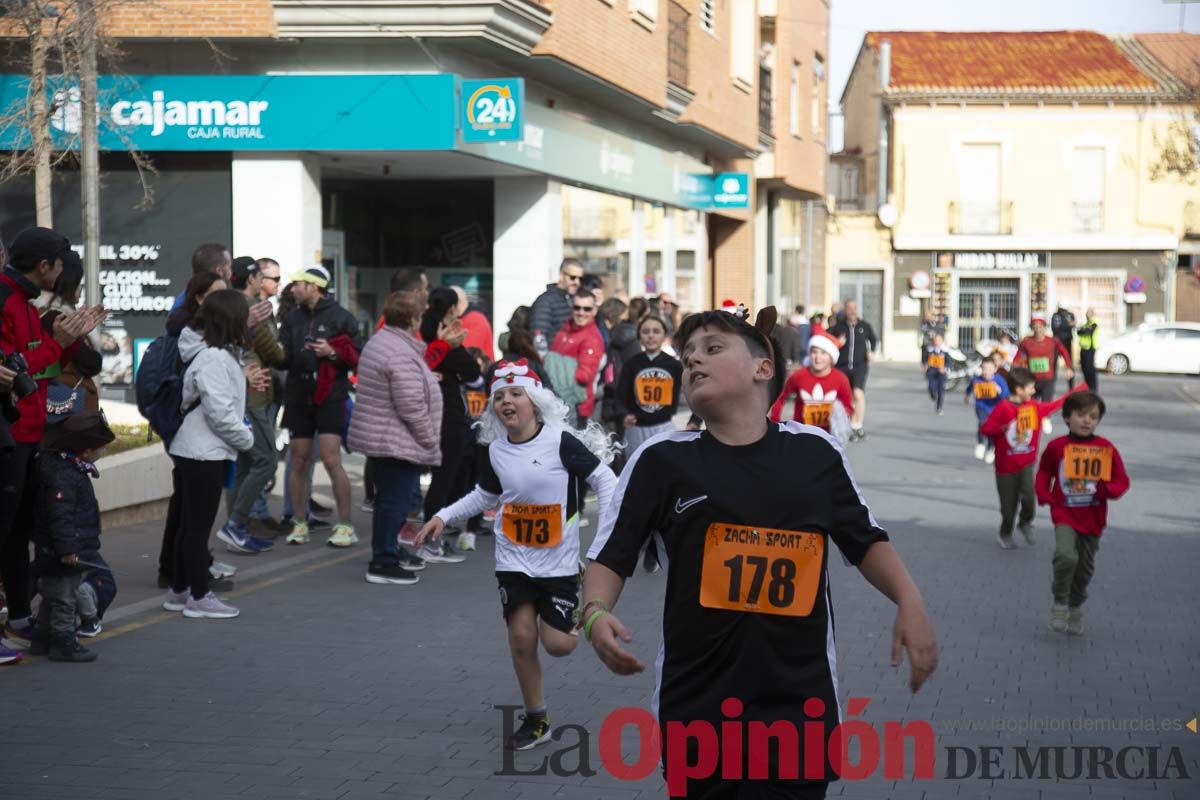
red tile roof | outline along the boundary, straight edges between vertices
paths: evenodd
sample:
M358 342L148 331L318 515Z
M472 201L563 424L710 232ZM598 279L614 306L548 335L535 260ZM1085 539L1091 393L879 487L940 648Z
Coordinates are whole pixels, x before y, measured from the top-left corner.
M1157 84L1139 70L1106 35L1088 31L1010 32L953 32L903 31L867 33L866 45L877 51L882 39L891 42L891 92L981 93L998 94L1015 93L1091 94L1104 93L1132 94L1156 90Z
M1193 85L1200 84L1200 34L1184 33L1152 33L1150 34L1137 34L1132 37L1176 77L1186 84Z

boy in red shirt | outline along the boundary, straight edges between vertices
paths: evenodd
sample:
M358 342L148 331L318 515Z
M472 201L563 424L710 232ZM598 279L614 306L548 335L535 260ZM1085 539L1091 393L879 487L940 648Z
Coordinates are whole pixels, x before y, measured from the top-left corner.
M1108 500L1120 498L1131 486L1120 455L1110 440L1095 435L1095 430L1105 412L1105 404L1099 396L1089 391L1073 394L1066 398L1062 410L1069 433L1050 442L1041 459L1036 477L1037 500L1040 505L1050 505L1056 543L1053 562L1051 630L1078 635L1082 633L1081 607L1087 596L1087 587L1094 573L1095 556L1106 522Z
M1061 356L1066 367L1068 380L1074 378L1071 355L1058 338L1047 335L1045 318L1039 315L1033 315L1031 323L1033 335L1025 338L1020 342L1014 362L1015 366L1027 367L1034 377L1036 384L1035 396L1042 402L1048 402L1054 397L1057 371L1057 359ZM1046 418L1043 424L1043 433L1048 435L1051 431L1050 419Z
M849 421L853 413L851 386L845 374L833 368L840 350L838 342L832 337L824 333L811 335L809 345L809 367L802 367L791 374L770 410L770 420L780 422L783 407L790 396L796 395L793 419L832 432L843 446L849 437Z
M1033 521L1036 509L1033 476L1043 419L1061 407L1067 395L1049 402L1038 402L1033 399L1036 389L1034 376L1027 368L1015 367L1009 372L1010 394L1006 402L999 403L979 430L994 441L996 480L1002 519L997 541L1003 549L1015 549L1012 535L1014 516L1020 503L1020 516L1017 526L1028 545L1033 545ZM1087 386L1081 383L1071 391L1083 391Z

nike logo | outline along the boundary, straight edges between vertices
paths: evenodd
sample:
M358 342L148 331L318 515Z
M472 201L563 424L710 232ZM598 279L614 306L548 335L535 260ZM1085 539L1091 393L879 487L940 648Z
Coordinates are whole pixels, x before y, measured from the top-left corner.
M677 499L675 507L675 514L681 514L689 508L707 499L707 495L702 495L685 501L681 498Z

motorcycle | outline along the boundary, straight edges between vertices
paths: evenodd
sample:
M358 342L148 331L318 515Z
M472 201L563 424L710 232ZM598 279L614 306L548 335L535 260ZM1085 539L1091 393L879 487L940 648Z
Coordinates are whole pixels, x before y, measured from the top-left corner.
M947 347L946 351L948 358L948 362L946 370L946 391L950 392L956 389L963 380L968 380L973 376L979 374L982 361L982 357L978 352L974 352L969 355L965 354L958 347Z

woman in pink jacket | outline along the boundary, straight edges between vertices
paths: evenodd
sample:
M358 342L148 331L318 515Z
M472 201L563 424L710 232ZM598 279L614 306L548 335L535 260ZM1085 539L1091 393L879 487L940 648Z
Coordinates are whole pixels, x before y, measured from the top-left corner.
M383 311L384 325L366 344L359 359L356 404L350 423L348 441L350 449L368 457L376 486L372 531L372 558L366 574L367 582L381 584L412 584L418 581L416 571L424 568L424 562L399 546L398 535L404 523L422 470L442 463L439 442L443 403L439 387L423 358L425 346L415 335L424 304L416 292L394 292L386 299Z

